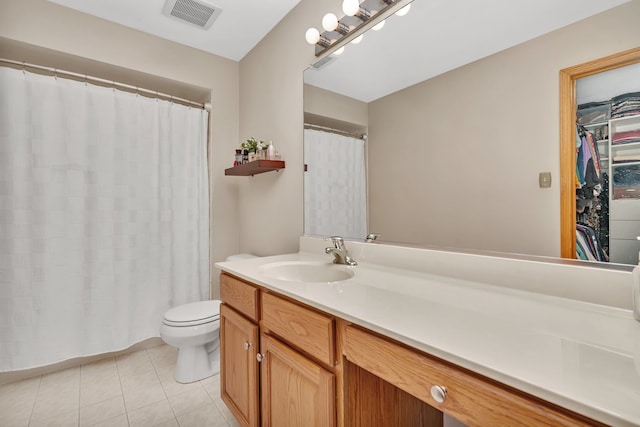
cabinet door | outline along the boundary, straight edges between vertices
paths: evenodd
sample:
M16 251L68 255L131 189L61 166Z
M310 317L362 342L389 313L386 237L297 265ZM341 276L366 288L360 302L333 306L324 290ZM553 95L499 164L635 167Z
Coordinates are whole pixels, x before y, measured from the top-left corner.
M262 425L275 427L322 426L335 426L336 422L335 399L335 376L331 373L279 341L265 334L261 334L261 352L263 356L261 370L262 410Z
M259 335L258 326L248 320L232 309L226 304L222 304L220 310L220 328L221 382L221 397L242 426L257 427L259 423L259 411L258 364L256 359Z

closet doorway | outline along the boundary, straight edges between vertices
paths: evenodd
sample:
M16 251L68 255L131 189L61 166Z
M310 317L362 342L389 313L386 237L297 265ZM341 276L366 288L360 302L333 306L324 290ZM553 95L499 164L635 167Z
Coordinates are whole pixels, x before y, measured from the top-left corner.
M640 48L633 49L575 66L560 71L560 183L561 201L560 205L561 225L561 257L566 258L576 258L576 189L575 185L576 175L576 150L575 141L577 104L576 99L576 81L582 78L640 62Z

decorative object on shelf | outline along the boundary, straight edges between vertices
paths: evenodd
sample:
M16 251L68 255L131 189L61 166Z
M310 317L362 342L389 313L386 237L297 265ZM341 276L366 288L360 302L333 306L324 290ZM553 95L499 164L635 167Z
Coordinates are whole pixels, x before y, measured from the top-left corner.
M243 155L243 163L255 161L255 160L266 159L266 154L267 144L265 141L256 139L255 137L252 137L241 143L241 148L244 150L243 153L247 152L246 153L246 162Z
M265 141L256 139L255 137L252 137L248 139L241 143L241 148L247 150L250 154L251 152L255 153L260 150L263 150L267 148L267 145Z
M270 141L266 151L266 159L269 160L276 160L276 152L272 141Z
M328 52L335 55L340 55L344 50L344 45L349 42L356 44L360 42L365 31L370 28L377 30L382 29L386 18L392 14L403 16L409 11L411 0L364 0L361 4L360 0L343 0L342 5L342 10L345 15L340 19L333 13L326 13L322 20L322 27L325 31L321 33L318 29L312 27L306 31L305 38L308 43L316 46L315 56L320 56Z

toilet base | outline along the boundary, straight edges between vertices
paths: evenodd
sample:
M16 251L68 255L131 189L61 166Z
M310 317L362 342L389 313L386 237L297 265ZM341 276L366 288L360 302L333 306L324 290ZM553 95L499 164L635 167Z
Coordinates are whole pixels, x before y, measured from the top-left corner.
M219 346L209 351L205 346L196 346L181 348L179 350L174 379L178 382L185 384L195 382L209 377L218 374L220 370Z

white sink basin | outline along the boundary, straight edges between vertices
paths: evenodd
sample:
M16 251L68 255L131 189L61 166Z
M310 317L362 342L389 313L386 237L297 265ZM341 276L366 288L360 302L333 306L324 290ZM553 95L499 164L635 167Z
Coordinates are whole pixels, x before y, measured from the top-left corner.
M279 262L267 264L260 267L261 273L271 278L284 281L297 282L329 283L343 281L352 278L355 273L353 267L349 267L326 262L288 261L286 262Z

